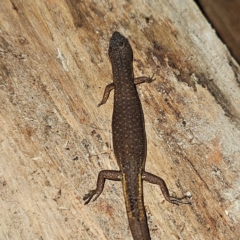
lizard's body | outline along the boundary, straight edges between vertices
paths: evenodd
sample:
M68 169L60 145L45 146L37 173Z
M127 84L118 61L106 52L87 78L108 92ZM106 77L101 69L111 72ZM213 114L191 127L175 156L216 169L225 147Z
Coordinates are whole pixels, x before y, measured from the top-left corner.
M109 56L112 64L113 78L114 82L107 86L102 100L99 106L103 104L107 101L110 91L114 88L114 107L112 121L113 149L120 171L104 170L100 172L98 177L97 188L89 192L84 198L87 204L96 193L95 200L101 193L103 189L105 179L116 180L122 180L123 190L126 206L130 229L135 240L146 240L151 239L148 227L143 197L143 180L160 185L161 189L166 200L176 204L189 202L182 202L180 198L175 198L170 196L164 180L152 174L145 171L145 164L147 152L147 147L145 130L144 117L141 104L136 87L136 84L147 81L151 81L151 78L143 77L134 79L133 68L133 54L132 49L127 39L118 32L114 32L110 40L109 51Z

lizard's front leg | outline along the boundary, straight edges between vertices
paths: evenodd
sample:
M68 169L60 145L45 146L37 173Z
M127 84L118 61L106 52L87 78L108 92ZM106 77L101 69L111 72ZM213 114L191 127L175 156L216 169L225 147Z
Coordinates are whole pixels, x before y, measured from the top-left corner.
M114 83L110 83L112 84L108 84L105 89L103 97L101 101L98 105L98 107L104 104L105 104L109 97L109 95L112 89L113 91L114 87Z
M154 74L150 77L142 76L143 77L138 77L134 79L134 84L136 85L146 82L146 83L150 83L154 81L155 81Z

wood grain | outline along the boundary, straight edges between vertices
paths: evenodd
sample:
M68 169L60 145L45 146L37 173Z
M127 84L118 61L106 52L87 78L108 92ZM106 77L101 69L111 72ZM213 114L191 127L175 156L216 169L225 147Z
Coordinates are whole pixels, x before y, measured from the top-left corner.
M150 232L152 239L218 239L231 240L240 238L239 226L240 142L240 110L239 67L196 6L193 1L137 1L76 1L56 0L39 1L5 0L0 2L0 187L0 239L131 239L120 182L107 182L104 191L97 201L85 206L82 198L89 189L94 188L98 172L103 169L117 169L117 164L112 152L111 135L112 95L107 104L98 108L105 86L112 81L111 68L107 53L109 38L116 29L129 39L134 51L135 76L150 75L155 72L156 81L151 84L137 86L144 110L148 143L147 170L163 178L172 192L180 195L189 191L193 198L193 206L174 206L164 201L159 187L144 183L145 202Z

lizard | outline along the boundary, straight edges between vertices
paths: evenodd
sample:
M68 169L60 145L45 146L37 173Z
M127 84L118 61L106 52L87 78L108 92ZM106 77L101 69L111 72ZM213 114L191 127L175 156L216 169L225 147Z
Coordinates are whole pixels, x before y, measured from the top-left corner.
M119 171L113 170L103 170L99 172L96 189L90 191L83 198L85 205L89 203L95 194L93 201L95 201L103 191L105 180L109 180L122 181L123 192L130 229L134 240L147 240L151 239L147 222L146 212L144 207L143 190L143 180L160 186L162 192L165 199L169 202L175 204L191 204L187 201L183 201L187 196L179 198L170 196L166 183L163 179L150 173L145 171L145 166L147 151L147 143L144 118L141 102L137 90L136 85L145 82L152 82L154 77L142 77L134 78L133 65L133 52L130 44L127 38L126 38L118 32L114 32L110 40L108 52L112 67L113 78L113 82L106 86L102 100L98 106L105 104L109 96L110 91L114 89L114 103L112 119L112 137L114 154L120 169Z

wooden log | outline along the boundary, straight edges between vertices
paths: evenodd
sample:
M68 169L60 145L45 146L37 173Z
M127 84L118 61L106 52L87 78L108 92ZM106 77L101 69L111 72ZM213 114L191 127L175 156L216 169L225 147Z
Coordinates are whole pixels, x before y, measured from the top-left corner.
M0 239L131 239L123 198L121 183L107 181L104 191L97 201L84 207L82 196L95 186L98 172L103 169L118 169L112 150L111 131L112 95L105 105L97 107L106 85L112 82L111 68L107 53L109 38L116 29L129 39L134 51L134 60L135 76L150 75L155 72L156 81L150 84L141 84L138 89L144 110L148 143L148 152L146 170L163 178L173 194L179 195L189 192L192 196L193 205L175 206L165 201L158 186L144 183L144 195L150 231L152 239L239 239L239 208L240 110L239 67L215 33L193 1L141 1L137 0L113 2L105 1L33 1L5 0L0 2L0 159Z

